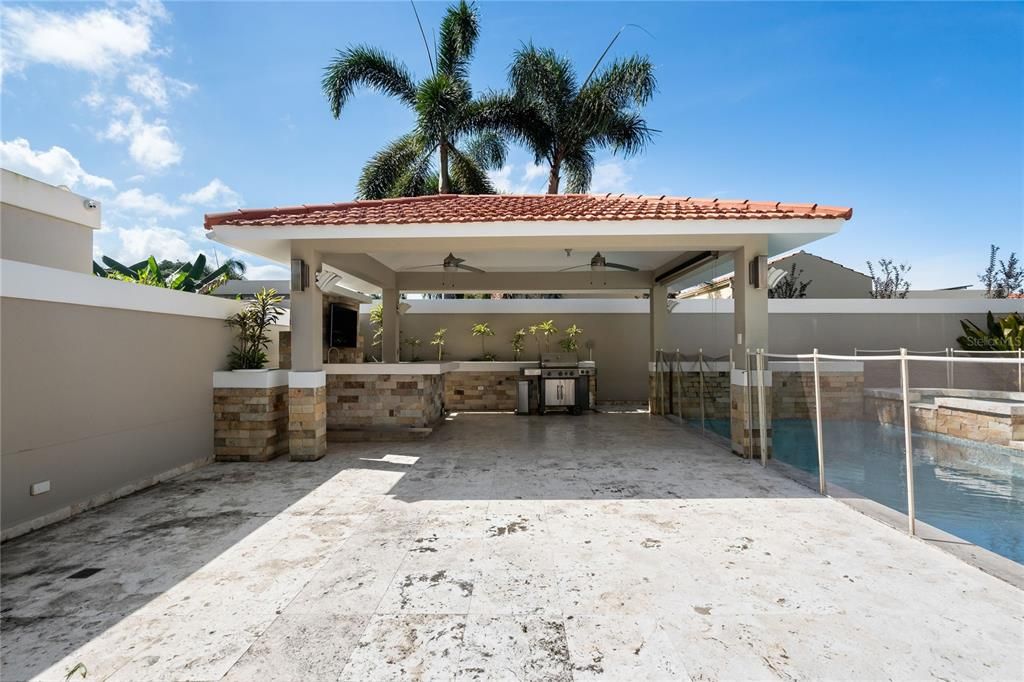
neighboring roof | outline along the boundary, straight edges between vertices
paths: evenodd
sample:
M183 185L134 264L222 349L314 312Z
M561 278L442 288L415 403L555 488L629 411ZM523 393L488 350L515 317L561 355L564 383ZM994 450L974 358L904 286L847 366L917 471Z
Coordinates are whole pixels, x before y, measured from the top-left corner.
M707 281L680 290L676 295L685 295L690 297L718 290L729 286L735 274L732 270ZM801 249L796 251L781 254L768 259L769 266L794 257L810 257L869 279L869 275L862 273L840 263L817 255Z
M536 195L444 195L359 201L331 204L259 209L242 209L228 213L206 214L204 226L207 230L219 225L248 226L337 225L581 221L804 219L848 219L852 217L852 208L787 203L634 195L582 195L578 194Z

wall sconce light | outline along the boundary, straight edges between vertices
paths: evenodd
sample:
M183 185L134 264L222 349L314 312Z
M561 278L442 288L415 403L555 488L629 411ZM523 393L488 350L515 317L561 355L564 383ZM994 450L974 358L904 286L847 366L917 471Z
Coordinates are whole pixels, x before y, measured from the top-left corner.
M309 272L308 265L301 259L291 259L291 293L304 292L309 286Z
M765 255L759 255L752 259L748 264L749 270L749 283L753 288L758 289L767 288L768 284L768 257Z

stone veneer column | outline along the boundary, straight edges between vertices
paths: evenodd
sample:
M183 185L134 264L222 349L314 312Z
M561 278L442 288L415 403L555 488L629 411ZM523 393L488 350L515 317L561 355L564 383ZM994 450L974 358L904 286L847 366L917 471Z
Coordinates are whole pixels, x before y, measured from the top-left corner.
M321 459L326 453L327 435L326 373L322 371L288 372L288 428L289 458L294 461L308 461Z
M271 370L266 372L215 372L213 378L214 452L216 461L268 461L288 451L287 424L288 419L287 400L287 371Z
M732 451L739 455L755 459L761 459L761 435L759 425L758 391L756 371L733 369L731 374L730 391L730 426ZM772 452L772 372L765 369L764 374L765 412L767 444L766 456L770 459ZM751 413L748 420L748 408Z

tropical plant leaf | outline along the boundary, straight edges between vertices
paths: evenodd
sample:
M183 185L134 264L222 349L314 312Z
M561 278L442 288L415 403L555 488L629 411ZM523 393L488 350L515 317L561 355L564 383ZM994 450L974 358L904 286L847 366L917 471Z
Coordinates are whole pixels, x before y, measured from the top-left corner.
M322 89L328 100L332 114L336 118L340 117L341 111L350 98L356 86L362 85L384 94L394 96L410 106L416 106L416 87L412 76L405 66L389 55L375 48L367 46L357 46L343 51L339 50L338 55L326 68L321 83Z
M136 270L130 269L117 261L107 256L102 256L101 260L111 269L130 279L138 279L138 274Z
M375 154L364 166L358 182L357 195L363 199L379 199L394 196L401 196L396 190L399 180L406 176L415 165L423 162L423 158L431 155L435 148L424 144L424 139L416 133L410 133L397 139Z
M463 80L468 77L468 64L474 51L479 34L479 26L476 8L463 0L457 4L449 7L440 25L440 37L438 45L438 72Z

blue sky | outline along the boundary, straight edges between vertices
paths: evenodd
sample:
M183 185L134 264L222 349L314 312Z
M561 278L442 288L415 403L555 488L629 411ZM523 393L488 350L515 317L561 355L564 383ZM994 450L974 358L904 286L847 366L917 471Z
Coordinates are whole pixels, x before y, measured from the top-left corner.
M660 91L646 111L650 125L662 131L646 154L629 160L602 155L593 190L850 205L856 212L841 234L810 246L811 251L864 271L864 260L888 257L911 264L915 289L976 283L991 243L1024 252L1024 5L957 3L582 3L505 2L480 4L482 35L471 75L475 89L501 88L511 53L526 40L570 55L584 76L613 33L626 23L641 24L650 34L627 28L614 53L645 52L656 65ZM397 102L363 91L335 122L319 90L320 73L337 48L364 42L387 49L420 75L429 67L409 3L145 3L136 4L4 4L3 11L3 65L0 162L5 166L103 200L104 228L96 240L97 251L128 259L149 255L184 257L211 247L201 234L203 212L236 208L350 200L361 164L376 149L411 126L412 115ZM543 191L544 177L518 149L495 179L504 191ZM427 30L437 25L444 3L418 4ZM281 276L284 271L257 258L251 276Z

